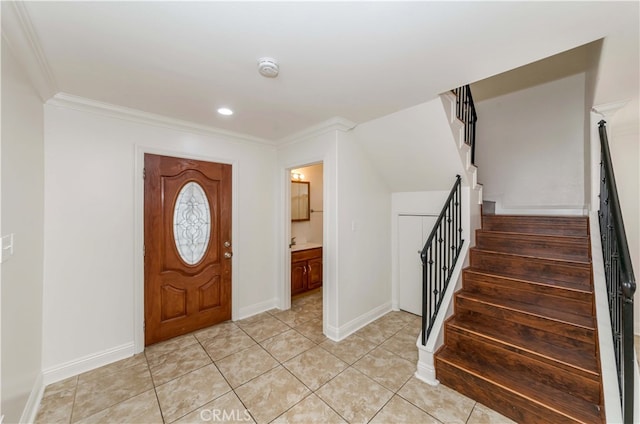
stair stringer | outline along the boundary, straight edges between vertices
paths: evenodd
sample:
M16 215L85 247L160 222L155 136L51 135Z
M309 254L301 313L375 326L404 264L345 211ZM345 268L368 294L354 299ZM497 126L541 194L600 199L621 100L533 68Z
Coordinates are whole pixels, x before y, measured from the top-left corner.
M433 386L437 386L440 382L436 379L435 362L434 354L444 343L444 324L448 318L452 316L454 312L454 294L462 288L462 270L469 266L469 260L470 240L465 240L461 250L460 255L452 273L451 281L445 293L442 304L429 337L424 346L422 344L422 333L420 333L416 342L419 357L415 377Z
M478 205L482 205L483 201L483 187L478 181L477 175L478 169L471 161L471 147L464 142L464 124L456 117L456 96L451 91L440 95L440 97L454 141L462 166L464 170L463 181L466 181L471 190L469 194L470 216L469 234L470 246L475 246L475 240L476 230L481 227L480 209Z
M451 91L440 95L441 100L451 129L461 162L466 174L464 179L468 182L469 186L478 193L477 198L478 204L482 204L482 185L478 183L477 174L478 168L471 163L471 147L464 142L464 124L456 117L456 97Z

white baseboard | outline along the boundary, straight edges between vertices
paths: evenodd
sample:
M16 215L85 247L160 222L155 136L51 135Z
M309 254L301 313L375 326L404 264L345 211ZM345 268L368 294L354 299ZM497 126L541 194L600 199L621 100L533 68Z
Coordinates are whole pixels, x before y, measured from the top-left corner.
M123 345L92 354L55 366L43 370L43 381L45 386L68 378L132 356L134 355L134 343L130 342Z
M392 310L391 306L391 302L385 302L385 303L354 319L342 326L338 327L327 326L325 335L330 339L334 341L339 341L345 338L379 318Z
M327 324L324 328L324 332L326 337L333 341L339 341L342 339L339 337L340 331L341 330L337 327L332 326Z
M37 377L22 413L19 423L31 423L35 422L37 414L42 398L44 391L43 376L41 372ZM0 424L3 422L4 416L0 420Z
M269 300L262 302L257 303L252 305L240 308L239 309L237 316L233 317L233 321L241 320L278 307L278 299L274 298Z
M587 216L589 212L587 208L542 208L524 207L520 208L518 207L504 208L496 204L495 213L499 215L540 215L563 216Z
M501 195L485 195L486 200L495 202L495 214L508 215L543 215L566 216L587 216L589 212L589 208L588 205L570 205L566 204L546 205L543 206L535 204L522 204L506 202L503 202Z

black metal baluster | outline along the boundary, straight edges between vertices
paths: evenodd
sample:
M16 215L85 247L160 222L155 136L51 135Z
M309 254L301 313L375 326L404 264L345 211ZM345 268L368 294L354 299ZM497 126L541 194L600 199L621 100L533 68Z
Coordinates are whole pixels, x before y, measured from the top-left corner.
M433 326L452 275L452 271L456 264L463 241L461 237L461 205L460 188L461 180L460 176L456 176L456 181L430 234L421 253L421 258L423 266L423 291L422 344L425 345Z
M430 258L431 274L430 291L428 292L430 309L429 307L429 325L426 331L427 337L429 336L431 329L433 325L433 312L435 308L435 297L437 293L437 278L438 274L437 269L437 259L438 255L437 244L432 243L431 246L432 254Z
M442 222L441 220L438 230L438 247L440 255L439 258L439 263L440 265L438 269L439 274L438 279L438 294L435 296L436 306L439 302L439 298L442 291L443 281L443 269L442 269L444 261L444 254L442 242L443 242L442 235L443 228L442 226Z

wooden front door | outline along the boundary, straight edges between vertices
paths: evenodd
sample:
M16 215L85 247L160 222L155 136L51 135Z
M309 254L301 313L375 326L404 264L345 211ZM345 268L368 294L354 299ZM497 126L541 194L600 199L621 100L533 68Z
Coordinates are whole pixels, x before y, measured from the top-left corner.
M231 165L145 154L144 209L145 271L145 346L231 319Z

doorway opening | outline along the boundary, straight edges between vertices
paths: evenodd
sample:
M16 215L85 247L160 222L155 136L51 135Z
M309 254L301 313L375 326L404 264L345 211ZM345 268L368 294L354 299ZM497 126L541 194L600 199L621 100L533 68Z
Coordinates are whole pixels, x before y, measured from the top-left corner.
M311 165L290 169L291 179L289 205L291 216L289 223L290 227L290 236L288 248L290 255L290 280L291 308L289 314L301 322L306 321L308 325L316 327L322 334L323 309L324 217L324 208L323 163L317 163Z

